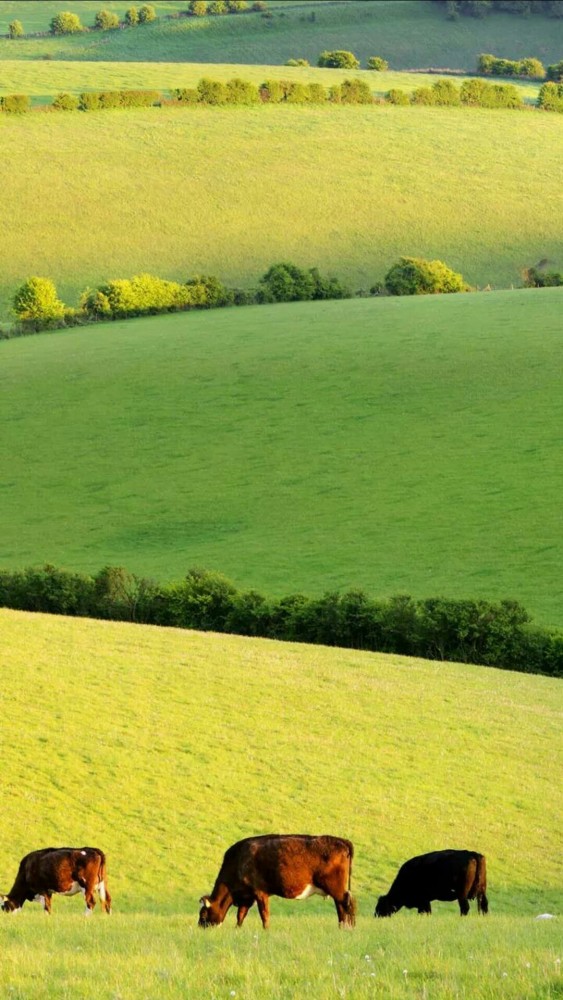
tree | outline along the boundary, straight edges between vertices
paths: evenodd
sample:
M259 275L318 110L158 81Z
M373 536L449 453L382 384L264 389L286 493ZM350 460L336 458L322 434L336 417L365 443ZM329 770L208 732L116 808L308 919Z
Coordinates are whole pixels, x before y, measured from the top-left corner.
M192 16L201 17L206 15L208 6L207 0L190 0L189 11Z
M519 61L519 75L532 79L544 79L546 76L546 71L541 61L536 58L527 57Z
M126 25L132 27L137 25L139 21L139 16L138 11L136 7L132 6L126 11L124 19Z
M119 18L116 13L104 9L97 12L95 19L94 27L99 30L111 30L119 28Z
M145 4L139 9L138 13L138 17L139 23L149 23L156 20L156 12L153 6L149 4Z
M399 261L391 267L385 277L385 286L388 292L393 295L413 295L461 292L470 290L461 275L455 272L442 262L438 260L431 261L409 257L401 257Z
M61 12L51 19L50 26L51 35L61 35L78 33L85 30L77 14L70 12Z
M8 28L8 34L11 39L20 37L24 36L24 31L22 23L17 19L10 22Z
M58 297L55 285L50 279L39 277L30 277L16 292L13 299L13 308L19 320L45 323L62 319L64 315L65 308L64 304Z
M558 82L563 82L563 60L562 60L556 64L552 64L547 67L546 75L549 81Z
M384 71L388 70L389 66L388 62L381 57L377 56L373 56L368 59L367 66L368 69L376 71Z
M335 68L358 69L361 63L352 52L344 50L334 50L332 51L325 51L320 54L318 61L318 67Z

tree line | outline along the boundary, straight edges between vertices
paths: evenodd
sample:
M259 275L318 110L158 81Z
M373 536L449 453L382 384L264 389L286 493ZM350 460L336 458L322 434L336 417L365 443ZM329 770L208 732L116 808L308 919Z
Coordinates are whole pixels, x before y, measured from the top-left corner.
M49 566L0 571L0 606L25 611L114 620L341 647L499 667L521 672L563 677L563 631L534 625L527 611L514 600L455 599L444 597L416 599L407 594L377 599L356 588L345 592L328 592L317 598L296 592L278 599L268 598L255 590L240 590L222 574L194 568L181 580L166 585L135 575L120 567L106 566L93 576Z
M494 13L501 13L517 15L525 18L531 15L541 15L553 18L563 18L563 0L434 0L444 6L447 18L451 20L456 20L461 16L468 16L480 19L484 18Z

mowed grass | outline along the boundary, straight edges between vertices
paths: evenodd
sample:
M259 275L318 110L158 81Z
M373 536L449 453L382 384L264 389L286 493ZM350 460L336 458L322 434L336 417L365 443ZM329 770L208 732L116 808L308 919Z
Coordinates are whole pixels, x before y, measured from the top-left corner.
M19 917L0 921L2 990L18 997L208 997L291 998L308 991L316 997L548 998L560 995L561 920L560 790L562 691L559 681L494 670L308 646L0 611L3 707L15 735L3 745L3 821L0 827L0 886L9 887L22 854L46 843L93 843L107 850L115 913L109 920L98 911L85 923L80 901L56 899L51 921L28 903ZM243 836L270 831L328 832L351 837L355 845L353 887L359 903L358 927L351 933L339 933L332 903L319 900L295 903L272 899L272 929L264 935L254 910L238 934L231 913L222 931L202 933L196 928L199 895L210 890L226 846ZM450 846L478 848L487 855L491 914L462 921L454 904L435 904L431 919L405 911L388 921L374 921L373 906L403 860L419 852ZM543 911L557 914L552 921L535 921Z
M547 289L416 299L380 299L254 307L130 321L0 343L3 490L1 566L19 566L47 561L86 572L110 563L163 580L178 579L194 565L224 571L238 584L276 595L361 586L375 596L395 593L519 599L540 621L563 624L560 599L563 412L559 377L562 291Z
M466 109L371 107L261 107L253 108L162 108L82 114L38 114L0 121L2 150L0 173L4 204L0 307L5 319L16 287L32 273L52 277L66 302L73 305L87 285L144 271L183 280L195 272L214 273L230 285L252 286L273 262L286 259L335 274L357 288L369 289L402 253L443 259L474 285L504 287L521 283L522 269L547 257L553 267L563 266L559 220L563 213L563 189L559 181L562 123L558 115ZM531 197L531 183L542 197Z
M425 0L354 0L344 3L326 2L270 4L274 16L268 20L255 13L233 16L165 20L165 15L187 7L178 3L154 3L161 17L157 22L126 31L93 32L76 36L0 40L0 59L78 59L112 61L161 61L227 63L283 64L290 57L305 57L315 66L320 52L326 49L352 49L364 65L371 55L382 55L395 70L444 66L473 72L480 52L491 52L512 58L535 56L547 64L560 60L563 41L563 21L537 16L526 18L501 14L479 19L463 17L456 22L447 21L443 5ZM18 16L27 31L47 29L54 10L73 8L65 2L9 2L2 3L0 30L6 31L9 20ZM78 3L84 25L92 24L99 4L93 0ZM116 2L105 4L122 15L129 3Z

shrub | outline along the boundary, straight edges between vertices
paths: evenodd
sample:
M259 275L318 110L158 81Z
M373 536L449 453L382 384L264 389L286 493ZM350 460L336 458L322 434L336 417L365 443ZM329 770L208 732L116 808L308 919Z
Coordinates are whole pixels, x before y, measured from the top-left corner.
M399 261L391 267L385 277L385 288L391 295L413 295L461 292L469 290L462 276L452 270L439 260L431 261L410 257L401 257Z
M538 288L547 287L557 287L563 285L563 273L554 271L550 272L534 267L530 267L525 273L525 286Z
M352 52L344 50L334 50L332 51L325 51L320 54L317 65L320 67L333 68L358 69L361 63Z
M440 79L431 85L434 96L434 103L439 106L459 106L461 102L460 99L460 91L451 80L445 79Z
M233 584L221 574L198 569L190 569L184 581L168 588L167 598L173 623L176 627L190 628L202 630L225 631L229 617L235 612L237 592Z
M536 58L532 58L528 57L520 61L519 66L518 75L533 79L544 79L546 76L546 71L541 61Z
M97 321L111 318L112 314L112 308L109 298L105 293L98 289L86 289L81 296L79 305L81 309L87 317Z
M122 90L118 92L120 100L120 106L125 108L132 107L151 107L161 102L162 98L161 93L155 90Z
M206 78L202 78L197 85L197 90L199 94L199 98L201 102L210 105L221 105L227 103L227 88L222 82L213 80Z
M185 285L165 280L149 274L141 274L129 279L118 279L112 280L101 286L95 292L89 291L81 298L81 305L85 312L93 318L107 316L115 319L177 311L194 307L194 298L191 290ZM97 297L96 292L101 293L101 297Z
M537 102L537 107L547 111L563 112L563 83L548 82L542 85L539 91Z
M51 35L61 35L78 33L85 30L77 14L70 12L60 12L51 19L50 26Z
M563 82L563 59L559 63L548 65L546 72L546 76L549 81L559 82Z
M387 92L384 99L389 103L396 105L409 105L410 103L409 95L401 89L397 88L393 88Z
M271 80L267 80L259 87L260 96L263 102L279 103L285 100L287 91L290 85L289 81Z
M124 22L127 26L132 27L136 26L139 22L139 16L137 8L134 5L125 12Z
M327 93L325 89L321 84L315 83L308 84L309 100L312 103L324 103L327 99Z
M308 269L303 269L292 263L286 262L272 265L259 281L260 287L257 293L257 301L262 302L276 302L303 301L315 299L344 298L350 296L350 291L335 278L323 278L316 268Z
M294 67L305 66L309 66L310 64L308 60L303 58L291 58L286 61L285 65Z
M99 107L102 109L114 109L121 106L121 95L119 91L106 91L99 93Z
M8 26L8 36L12 39L22 37L24 36L24 30L21 21L16 19L10 22Z
M234 14L240 13L248 9L248 5L247 0L226 0L226 4L228 12Z
M207 0L190 0L189 7L189 12L192 16L199 17L205 16L207 13Z
M179 88L172 91L174 97L178 102L186 104L197 104L200 100L200 95L198 90L194 88Z
M435 93L431 87L421 87L415 89L410 96L410 102L415 105L432 106L436 104Z
M16 292L13 299L13 309L19 320L45 324L63 319L65 307L63 302L58 297L55 285L50 279L39 277L30 277Z
M477 71L485 75L492 75L494 63L496 62L496 57L491 54L480 54L477 63Z
M341 104L373 104L373 96L369 85L365 80L359 79L350 80L346 79L340 85Z
M380 71L384 71L388 70L389 66L387 61L381 57L377 56L373 56L368 59L367 66L368 70Z
M498 84L492 84L483 93L481 106L491 108L499 108L520 109L522 106L522 100L516 87L511 84L506 85Z
M150 4L146 4L139 8L138 13L138 23L148 23L152 22L156 20L156 12L154 7Z
M257 86L251 82L239 78L235 78L226 82L226 101L231 104L246 105L254 104L259 102L260 98Z
M262 12L262 13L267 11L267 3L263 0L254 0L252 6L252 10L256 12Z
M521 76L526 78L539 79L543 79L546 75L546 71L542 63L536 58L528 57L521 60L511 60L494 56L490 54L481 54L478 59L477 68L479 72L485 75L504 76Z
M197 275L187 281L185 287L189 290L192 307L202 308L215 308L228 306L234 304L234 295L232 291L222 284L220 280L215 276Z
M3 112L14 114L20 114L28 112L31 108L31 101L29 95L15 94L13 95L7 95L0 99L0 105Z
M93 111L101 109L100 92L94 91L84 92L79 95L79 109L85 111Z
M285 96L285 100L289 103L301 104L308 103L310 99L310 93L307 85L297 82L291 82Z
M210 15L217 16L227 14L227 8L225 0L211 0L208 7L208 12Z
M94 25L95 29L100 30L113 30L119 28L119 18L116 13L103 9L96 14Z
M76 95L65 92L58 93L53 101L52 106L55 110L72 111L77 110L79 102L78 98Z
M483 98L486 91L490 88L490 84L478 78L473 78L464 81L461 85L460 90L460 100L462 104L469 106L481 106L483 103Z

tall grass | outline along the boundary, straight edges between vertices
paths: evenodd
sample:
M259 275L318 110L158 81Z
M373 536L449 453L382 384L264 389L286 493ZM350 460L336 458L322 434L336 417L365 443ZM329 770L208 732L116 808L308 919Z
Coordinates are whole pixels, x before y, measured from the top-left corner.
M0 343L2 377L0 466L8 471L2 489L2 564L13 566L49 561L72 569L95 570L110 562L163 580L178 579L194 564L224 571L241 585L279 596L297 590L318 593L330 588L362 586L375 596L402 593L520 599L539 620L561 625L560 428L563 418L559 380L561 289L548 289L416 299L388 299L267 306L136 320Z
M560 913L560 753L561 684L548 678L346 651L0 611L3 711L12 737L3 742L3 821L0 827L0 887L9 887L22 853L46 843L95 843L107 850L115 916L83 920L79 900L55 899L51 921L29 903L18 918L1 915L1 991L19 998L211 997L290 998L308 991L321 1000L331 997L541 998L559 995L561 948L559 919L535 922L539 912ZM339 933L332 904L318 899L299 904L272 899L272 929L264 935L254 910L238 934L231 913L222 931L201 933L196 926L199 895L210 889L225 847L243 835L274 830L332 832L352 837L356 848L353 883L361 914L354 933ZM402 860L421 851L444 846L470 846L488 855L490 916L461 920L452 904L436 904L431 919L405 911L388 921L374 921L372 908Z

